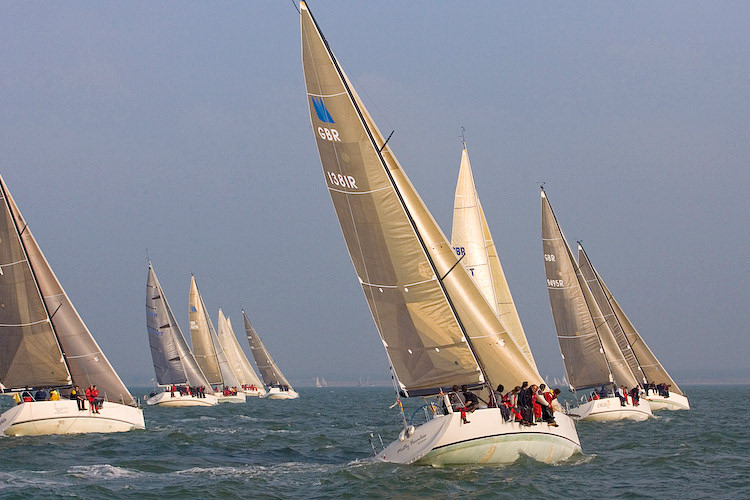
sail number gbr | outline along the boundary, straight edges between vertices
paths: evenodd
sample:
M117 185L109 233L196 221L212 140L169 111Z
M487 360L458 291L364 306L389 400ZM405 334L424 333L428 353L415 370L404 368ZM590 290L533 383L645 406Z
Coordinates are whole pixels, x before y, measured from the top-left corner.
M342 142L339 136L339 132L336 129L324 127L317 127L317 131L320 137L325 140L336 142Z

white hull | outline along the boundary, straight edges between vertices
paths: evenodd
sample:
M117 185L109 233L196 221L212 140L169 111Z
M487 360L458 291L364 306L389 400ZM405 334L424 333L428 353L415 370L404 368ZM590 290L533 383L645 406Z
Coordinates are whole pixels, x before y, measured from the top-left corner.
M558 427L539 422L536 426L526 427L514 422L504 422L498 408L478 410L467 415L468 424L463 424L458 413L439 416L416 428L407 438L403 432L401 436L377 455L378 459L389 462L408 464L413 463L437 466L456 464L509 464L514 462L523 454L545 463L553 463L562 461L581 451L580 442L572 419L560 412L554 413Z
M633 406L629 400L626 406L622 406L619 398L615 397L608 397L589 401L569 410L568 415L574 419L578 420L593 421L606 421L625 420L644 421L653 416L648 402L642 397L638 406Z
M216 398L218 399L218 403L242 403L246 402L246 396L243 392L239 392L235 395L231 395L225 396L223 394L216 392Z
M264 389L249 390L247 389L242 391L248 398L251 397L264 397L265 393L266 393Z
M290 399L297 399L300 395L294 390L283 391L277 387L271 387L266 393L263 397L270 399L277 399L281 400Z
M690 408L688 399L686 396L675 393L670 393L669 397L666 398L655 393L651 392L649 396L643 396L642 399L648 399L650 406L653 411L662 410L689 410Z
M158 394L146 400L146 404L151 405L155 405L167 407L207 406L215 406L218 402L217 397L211 394L206 394L204 399L190 395L180 395L179 392L175 392L173 398L168 390Z
M145 428L142 409L111 402L104 402L99 414L93 413L88 402L86 402L86 410L79 411L75 400L66 400L26 402L17 405L0 415L0 433L11 436L93 433L101 433L122 432Z

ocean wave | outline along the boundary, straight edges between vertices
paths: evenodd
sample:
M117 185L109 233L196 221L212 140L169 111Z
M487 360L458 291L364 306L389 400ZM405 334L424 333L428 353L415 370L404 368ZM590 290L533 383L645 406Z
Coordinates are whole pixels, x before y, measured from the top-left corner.
M96 464L94 465L85 465L73 466L68 469L67 473L75 477L86 479L108 479L133 478L143 476L142 472L115 466L108 464Z

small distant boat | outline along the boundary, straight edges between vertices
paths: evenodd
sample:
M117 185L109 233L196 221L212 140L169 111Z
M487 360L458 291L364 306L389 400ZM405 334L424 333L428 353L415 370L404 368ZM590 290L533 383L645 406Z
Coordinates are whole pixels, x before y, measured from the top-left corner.
M652 411L665 409L670 410L690 410L689 402L687 397L657 359L623 311L619 304L609 290L599 274L592 265L580 242L578 260L584 275L600 308L605 311L617 340L632 372L637 375L640 385ZM661 385L661 389L651 389L650 384Z
M268 352L255 329L250 322L244 310L242 311L246 333L251 349L252 354L264 383L267 387L267 393L261 397L272 399L295 399L300 396L292 387Z
M315 380L315 387L320 388L325 387L325 380L321 381L322 380L318 377L316 377Z
M101 350L49 265L1 176L0 179L0 304L0 380L5 394L12 393L17 404L0 415L0 433L9 436L120 432L145 428L143 413ZM77 384L82 390L95 384L104 400L98 414L87 401L81 410L75 400L68 399L71 391ZM54 388L63 399L35 400L35 389Z
M195 359L211 385L215 386L218 403L241 403L246 401L246 395L240 391L241 385L227 358L225 351L214 328L196 283L195 277L191 276L189 299L189 317L193 352Z
M582 403L569 410L569 415L578 420L603 421L628 419L639 421L646 420L652 416L650 405L644 398L637 405L627 396L624 402L614 395L618 386L625 386L627 390L638 387L638 381L631 369L613 330L612 315L603 312L594 297L592 283L588 283L561 230L545 192L542 187L542 234L543 252L548 291L559 344L570 387L574 392L595 389L591 396L584 394Z
M218 331L218 337L226 355L230 365L234 371L241 387L241 391L248 397L262 397L266 392L263 385L238 342L229 317L225 317L220 308L217 321Z
M464 422L445 394L455 384L465 384L482 392L480 397L491 402L491 389L501 383L512 387L525 381L539 383L542 377L526 358L459 261L446 238L417 193L341 67L305 3L301 1L302 58L310 116L325 180L354 268L389 360L404 427L396 440L381 450L375 450L377 459L388 462L438 465L492 463L513 463L523 454L546 463L562 461L582 450L572 419L562 419L558 427L546 424L527 426L503 419L500 407L478 409ZM407 417L401 405L401 397L433 396L436 400L424 406L425 424Z
M146 293L146 309L147 329L157 384L165 390L146 399L147 405L156 405L168 407L201 406L213 406L217 404L217 398L213 393L210 384L201 370L191 352L170 307L150 261L149 260ZM204 387L209 391L204 395L189 393L187 387Z

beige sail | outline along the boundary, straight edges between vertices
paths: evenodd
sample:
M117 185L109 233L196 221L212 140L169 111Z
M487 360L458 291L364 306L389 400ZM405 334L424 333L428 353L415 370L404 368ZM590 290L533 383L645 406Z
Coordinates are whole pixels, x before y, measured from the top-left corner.
M327 45L306 6L301 3L302 55L310 115L327 187L332 199L353 264L395 374L402 389L415 393L460 383L481 383L487 378L490 383L512 385L541 379L535 368L525 358L462 266L456 266L457 260L449 243L418 195Z
M189 296L189 315L190 331L193 354L198 364L208 380L213 385L223 385L223 380L219 368L216 351L214 345L210 332L213 328L210 322L208 315L198 290L194 276L191 276L191 280Z
M536 365L518 314L500 262L498 253L490 232L475 186L467 149L464 143L455 197L451 244L458 257L462 257L461 262L470 274L476 285L495 312L510 335L529 363L536 369Z
M101 395L112 401L134 406L136 402L109 362L79 315L54 273L4 184L0 179L10 212L20 233L20 237L36 282L50 317L54 332L65 359L73 383L83 386L97 385ZM42 344L42 349L49 349Z
M262 388L262 384L241 348L237 340L231 324L230 318L225 316L220 308L217 323L217 331L218 337L224 349L228 361L235 374L237 379L241 386L246 386L253 385L258 388Z

